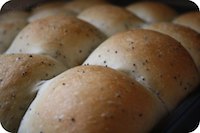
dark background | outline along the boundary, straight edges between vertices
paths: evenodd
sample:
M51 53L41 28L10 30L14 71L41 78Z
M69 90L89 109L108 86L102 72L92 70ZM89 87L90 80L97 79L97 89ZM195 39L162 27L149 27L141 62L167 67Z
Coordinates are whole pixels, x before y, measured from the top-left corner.
M11 0L2 7L2 12L5 12L11 10L22 10L20 9L31 10L29 9L37 5L39 3L44 3L50 1L60 1L58 0ZM198 9L198 7L192 2L188 0L145 0L148 1L158 1L167 4L172 7L177 11L181 13L189 11L193 11L193 10L197 11ZM144 0L106 0L113 4L120 6L125 6L131 3L137 2L140 1L146 1ZM62 1L71 1L69 0L59 0Z

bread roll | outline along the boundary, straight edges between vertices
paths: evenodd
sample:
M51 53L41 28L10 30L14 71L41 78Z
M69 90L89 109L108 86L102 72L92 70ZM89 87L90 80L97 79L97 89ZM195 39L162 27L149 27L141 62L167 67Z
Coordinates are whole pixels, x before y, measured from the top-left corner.
M191 29L187 27L176 24L168 23L156 23L158 24L149 25L151 26L146 26L145 28L157 31L168 35L172 37L181 43L183 47L187 50L192 57L197 67L199 72L200 72L200 34Z
M27 18L29 15L29 13L24 11L9 11L11 12L7 12L0 15L0 54L3 54L11 44L14 39L21 29L25 27L26 24L27 26Z
M64 7L66 10L70 10L76 13L77 14L81 13L82 11L90 7L97 5L107 4L107 2L102 0L86 0L88 1L84 0L86 1L82 0L78 0L74 1L70 1L65 4Z
M25 27L26 24L27 26L27 22L25 21L19 21L17 22L0 22L0 54L1 54L6 51L11 44L14 39L21 29Z
M149 23L152 23L164 21L171 21L177 15L176 11L164 4L163 3L155 2L145 1L147 2L140 2L131 4L125 8L137 16Z
M56 8L54 9L48 9L40 11L38 11L38 12L31 15L28 19L28 20L30 23L35 21L41 19L51 16L62 15L71 16L75 16L75 13L71 11L66 11L66 10L61 8L57 9Z
M44 10L51 9L58 9L62 8L65 3L66 2L60 1L50 1L52 2L47 2L42 4L38 4L36 7L32 8L32 11L30 11L34 14L40 12Z
M118 32L123 31L134 28L137 28L141 26L144 22L140 19L124 9L123 8L112 5L102 5L98 6L94 6L85 10L78 15L78 19L79 18L85 21L86 21L95 26L104 33L108 36L110 36Z
M71 16L75 16L75 13L69 10L64 9L63 6L65 3L66 2L56 1L54 2L50 2L43 4L39 5L32 9L32 13L28 19L29 22L32 22L37 20L40 19L50 16L61 15Z
M105 36L93 26L78 19L74 17L58 16L54 16L36 21L30 24L23 29L18 35L13 42L11 46L6 53L19 53L44 54L49 55L65 64L67 68L70 68L77 65L81 64L85 60L92 50L96 48L104 39L105 41Z
M174 109L180 101L188 95L192 91L198 86L200 80L198 71L192 59L187 51L183 48L179 42L168 36L154 31L138 29L117 34L113 36L100 45L88 58L84 63L86 65L101 65L113 68L121 71L127 73L131 77L139 82L144 86L149 89L157 95L163 102L167 107L170 110Z
M200 12L189 12L184 14L183 14L174 19L173 23L174 21L174 23L183 25L191 28L196 31L200 33Z
M52 58L47 56L33 55L15 54L11 54L13 55L1 55L0 58L0 114L0 121L5 128L9 131L13 133L17 132L17 130L19 126L21 120L28 107L34 98L37 92L39 87L43 81L51 78L62 72L66 69L63 65Z
M167 111L159 100L149 91L145 89L139 84L124 74L109 68L97 66L81 66L69 70L65 72L53 79L47 82L43 85L34 101L32 103L25 115L21 123L18 133L83 133L137 133L148 132L160 119Z
M0 22L12 22L17 23L19 21L23 21L27 22L27 19L29 15L29 13L24 11L9 11L11 12L7 12L5 13L0 15Z

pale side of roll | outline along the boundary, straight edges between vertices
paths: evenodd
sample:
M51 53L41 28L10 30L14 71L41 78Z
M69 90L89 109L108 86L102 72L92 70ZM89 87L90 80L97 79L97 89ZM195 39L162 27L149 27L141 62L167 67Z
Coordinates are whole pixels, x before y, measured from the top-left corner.
M135 79L147 88L154 92L163 102L169 110L173 109L191 92L198 86L200 80L199 75L197 68L190 55L180 43L174 39L166 35L154 31L148 30L138 29L117 34L108 39L97 48L93 52L84 63L86 65L100 65L110 67L124 72L134 79Z
M154 24L144 27L147 29L154 30L168 35L172 37L181 43L184 48L189 52L193 59L197 67L199 72L200 72L200 34L197 32L187 27L176 24L170 23L156 23L158 24Z
M47 80L52 78L67 69L66 68L66 67L61 64L54 59L48 56L39 55L17 54L14 54L10 55L0 55L0 111L0 121L7 130L11 132L17 132L20 122L27 109L34 98L38 90L39 85L42 83L41 81Z
M8 48L10 46L12 42L20 31L27 25L27 22L23 21L19 21L17 22L0 22L0 54L3 54Z
M176 16L177 14L175 10L164 4L159 2L153 2L148 1L144 2L140 2L131 4L126 7L127 9L128 10L137 16L149 23L152 23L165 21L169 21L173 20Z
M7 53L21 53L42 54L49 55L63 63L69 68L76 66L82 63L87 57L101 42L105 40L105 35L91 25L85 22L74 17L60 16L53 16L47 18L36 21L26 26L18 35L15 39L12 44L6 52Z
M145 89L137 82L124 74L112 69L100 66L80 66L69 70L49 81L42 86L38 94L26 113L20 125L18 133L90 133L138 133L149 132L152 128L167 112L161 102L149 91Z
M80 0L76 0L67 2L66 3L64 6L64 9L72 11L76 13L77 14L81 13L81 12L90 7L97 5L101 5L108 4L106 1L100 0L86 0L88 1L84 0L86 1Z
M141 27L144 23L141 19L134 15L132 13L121 7L119 7L112 5L101 5L97 6L94 6L85 10L78 15L78 19L79 18L95 26L96 27L108 36L110 36L118 32L125 31L129 29L137 28Z
M196 31L200 33L200 12L188 12L179 16L173 20L174 23L183 25L191 28Z

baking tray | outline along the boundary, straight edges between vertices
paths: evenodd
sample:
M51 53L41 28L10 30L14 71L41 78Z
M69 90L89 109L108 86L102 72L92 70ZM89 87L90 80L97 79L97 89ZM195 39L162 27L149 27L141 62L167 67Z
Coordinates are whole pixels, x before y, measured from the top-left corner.
M193 131L198 125L200 121L200 114L199 116L200 110L200 86L192 93L179 104L178 107L167 116L162 119L155 127L151 132L152 133L187 133ZM12 0L4 5L2 8L1 13L11 10L19 10L21 9L30 10L30 8L35 6L39 3L43 3L49 1L54 1L52 0ZM198 11L198 7L193 3L187 0L176 0L172 1L168 0L157 0L169 5L175 9L180 13L182 13L190 11ZM123 6L125 6L131 3L139 1L143 1L141 0L107 0L110 2L116 5Z
M193 92L186 98L180 104L170 115L162 119L160 123L159 122L152 131L151 133L187 133L192 131L196 129L200 121L200 88L199 86L196 91Z

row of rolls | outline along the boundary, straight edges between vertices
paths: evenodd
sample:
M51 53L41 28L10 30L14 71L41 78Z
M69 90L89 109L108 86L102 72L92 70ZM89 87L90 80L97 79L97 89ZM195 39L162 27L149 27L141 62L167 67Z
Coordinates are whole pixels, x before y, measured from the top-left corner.
M150 1L133 3L125 7L120 7L112 4L104 0L75 0L73 1L51 2L40 4L29 12L23 11L14 11L5 13L0 15L0 121L5 129L11 132L26 133L143 133L150 132L161 119L167 116L192 92L198 88L200 81L200 12L196 11L179 14L176 10L163 3Z

